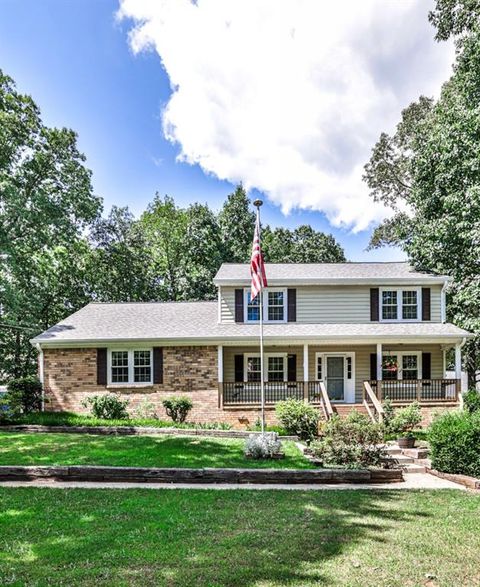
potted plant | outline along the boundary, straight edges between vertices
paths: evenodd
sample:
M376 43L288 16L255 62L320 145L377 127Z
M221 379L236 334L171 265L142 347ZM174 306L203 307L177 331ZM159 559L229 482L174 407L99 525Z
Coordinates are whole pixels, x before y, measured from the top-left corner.
M422 416L419 404L415 402L406 407L396 410L390 424L391 430L397 434L397 440L399 448L413 448L415 444L415 436L413 432L415 428L422 421Z
M396 358L392 356L388 356L383 359L382 365L383 369L387 371L396 372L398 369L398 363Z

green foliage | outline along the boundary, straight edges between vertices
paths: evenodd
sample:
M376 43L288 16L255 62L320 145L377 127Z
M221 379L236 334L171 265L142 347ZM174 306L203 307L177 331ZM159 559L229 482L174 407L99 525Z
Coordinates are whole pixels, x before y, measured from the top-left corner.
M278 425L265 425L265 432L276 432L280 436L288 436L288 433L286 429ZM247 426L246 429L248 431L252 431L261 432L261 421L259 417L254 424Z
M386 434L393 433L392 426L392 421L395 414L395 410L393 406L392 401L387 397L383 400L382 406L384 411L383 418L383 424Z
M452 77L445 83L438 101L421 97L402 112L402 119L392 136L382 133L365 168L365 178L374 199L381 201L394 210L394 216L383 223L375 231L370 244L374 247L391 244L401 246L416 269L452 276L452 281L447 292L447 318L477 335L464 346L464 358L470 386L474 386L477 372L480 368L480 240L477 235L480 215L480 168L478 161L480 126L480 32L477 25L480 14L478 0L437 0L436 7L430 18L437 27L437 37L441 39L463 32L457 41L457 57ZM408 216L400 210L409 209Z
M467 392L463 394L463 399L465 411L466 410L471 413L476 412L480 412L480 394L476 389L472 389Z
M342 419L338 415L334 415L331 419L324 423L321 429L321 438L310 445L314 455L321 460L324 466L341 466L349 468L359 468L373 466L383 466L386 453L382 445L384 432L382 425L373 422L366 416L353 410L347 417Z
M236 188L234 192L228 196L219 214L218 220L221 234L221 238L226 254L225 260L229 262L245 263L249 261L251 253L255 220L255 213L251 210L249 200L246 192L241 183Z
M394 415L389 424L389 431L394 433L401 437L414 437L413 430L422 421L422 416L419 404L416 401L403 408L396 409Z
M466 411L449 411L434 420L429 429L428 438L431 452L432 468L445 472L462 474L480 477L480 411L470 413Z
M192 401L187 397L172 397L167 399L162 402L168 416L176 423L181 423L185 422L187 416L193 405Z
M7 392L4 399L10 410L14 414L29 414L33 412L37 412L41 410L42 394L42 385L39 379L34 376L27 376L21 378L10 380L7 386Z
M275 409L277 417L284 429L291 435L296 435L303 440L310 440L316 436L318 432L319 413L317 409L310 405L300 400L292 399L288 399L283 401L278 402Z
M343 249L333 236L318 232L308 225L303 225L291 231L285 228L276 228L272 230L267 225L263 232L263 250L266 261L272 263L325 263L342 262L346 261Z
M129 402L128 400L121 400L117 394L111 393L106 393L108 394L95 395L86 399L83 403L84 407L91 407L92 415L96 418L107 420L127 420L129 417L128 413L126 409Z

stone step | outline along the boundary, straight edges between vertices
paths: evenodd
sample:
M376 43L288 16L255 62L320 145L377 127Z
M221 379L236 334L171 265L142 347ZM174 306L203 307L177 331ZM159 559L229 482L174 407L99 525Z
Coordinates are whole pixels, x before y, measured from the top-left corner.
M414 459L410 457L407 457L403 455L389 455L386 460L391 461L403 466L403 465L410 464L414 463Z
M426 473L426 468L425 466L420 464L413 463L411 464L406 464L401 466L402 470L406 473L408 474L413 473Z
M388 455L400 455L402 454L402 450L397 446L388 446L385 450Z

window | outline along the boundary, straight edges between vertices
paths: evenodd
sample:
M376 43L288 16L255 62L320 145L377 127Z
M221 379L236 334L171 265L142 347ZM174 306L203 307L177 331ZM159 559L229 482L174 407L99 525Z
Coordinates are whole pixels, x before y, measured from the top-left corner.
M418 317L417 291L413 290L412 291L408 290L402 292L402 318L405 320L416 320Z
M129 378L128 367L128 351L112 351L111 356L111 379L112 383L121 383L128 382Z
M286 289L269 289L263 293L263 318L265 322L284 322L286 315ZM260 320L260 294L252 302L251 298L251 294L250 290L244 289L245 322L255 322Z
M109 372L109 384L148 384L152 383L152 367L153 361L151 349L136 349L134 350L111 350L109 356L110 365Z
M284 366L285 360L283 356L267 356L268 362L268 368L267 379L269 382L274 381L284 381L285 377L285 370Z
M284 291L268 291L268 310L267 314L268 318L268 321L284 321Z
M415 380L421 378L421 353L418 351L410 351L408 352L395 352L395 354L391 354L390 352L384 353L382 367L382 380ZM387 365L393 365L390 367Z
M397 291L382 291L382 320L396 320L398 315L397 300Z
M380 316L382 321L415 321L419 319L420 312L419 307L420 291L414 287L407 289L385 289L381 290L381 312Z
M259 321L260 317L260 304L259 306L260 295L257 295L253 301L251 299L251 293L249 290L247 293L247 321Z
M246 380L249 382L259 382L261 378L261 361L260 356L251 356L247 357L246 370Z
M406 380L409 379L418 379L418 355L402 355L402 379Z
M322 358L321 356L317 356L317 380L320 381L323 379L322 374Z

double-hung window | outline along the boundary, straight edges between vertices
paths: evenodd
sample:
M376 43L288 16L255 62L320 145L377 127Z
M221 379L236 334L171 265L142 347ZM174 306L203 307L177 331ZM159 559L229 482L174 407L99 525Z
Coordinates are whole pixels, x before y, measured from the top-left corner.
M381 289L381 321L415 321L419 319L420 312L419 307L420 299L419 290L414 288L404 289Z
M287 378L287 355L283 353L266 353L264 357L264 381L269 382L284 382ZM245 381L250 382L260 382L261 376L261 363L259 354L252 355L245 355L245 360L244 367L245 371L244 376Z
M395 352L392 354L384 354L383 358L384 362L382 366L382 380L416 380L421 378L421 353L418 351L403 351L401 352Z
M110 350L109 355L109 384L115 385L126 384L148 384L152 383L152 366L153 362L152 349L123 349L121 350Z
M286 316L286 290L281 288L269 288L263 292L263 320L266 322L285 322ZM257 322L260 318L260 293L252 302L250 290L245 290L245 322Z

